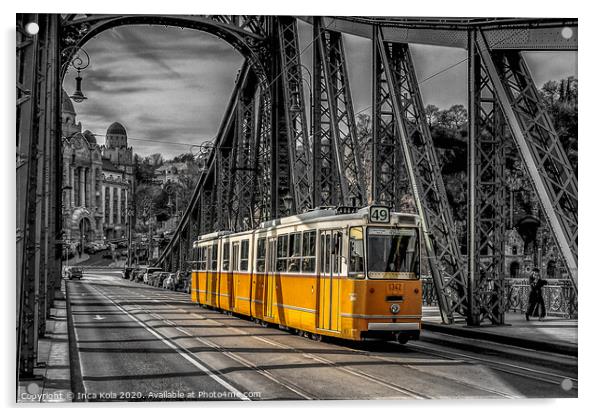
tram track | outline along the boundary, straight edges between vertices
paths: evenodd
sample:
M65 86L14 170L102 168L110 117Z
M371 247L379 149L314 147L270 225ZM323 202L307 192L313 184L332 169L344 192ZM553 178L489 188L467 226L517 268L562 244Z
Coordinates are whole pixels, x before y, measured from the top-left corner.
M225 348L201 336L196 336L188 330L180 327L178 323L138 303L131 301L131 295L138 296L138 300L166 306L163 315L170 311L187 314L212 324L252 338L276 348L291 351L316 362L361 379L374 383L401 394L406 398L421 399L437 398L418 391L401 386L386 379L355 368L346 367L344 363L338 363L322 356L300 350L295 347L244 330L237 326L228 325L201 314L191 308L174 307L173 303L174 299L171 293L167 296L163 296L159 299L134 291L135 285L118 285L125 290L131 305L136 306L137 310L149 315L181 333L193 338L198 342L225 356L306 400L322 399L289 380L284 380L268 370L256 365L239 354L229 351ZM577 379L560 374L543 371L525 366L499 362L485 358L425 345L421 343L414 343L402 347L409 350L430 356L438 357L453 363L461 362L473 365L482 365L493 370L550 384L558 385L567 378L572 384L571 388L577 390ZM352 353L369 357L381 361L397 365L419 372L432 375L414 365L400 362L391 357L386 357L373 352L340 345L340 347ZM523 397L472 383L446 375L437 377L471 389L476 389L495 396L507 398ZM187 297L178 295L176 300L189 301ZM195 305L190 303L191 307Z
M174 310L192 315L222 327L226 327L242 335L250 336L255 339L275 347L292 351L302 355L315 361L351 375L370 381L416 399L432 399L437 398L399 385L384 379L357 369L351 369L346 367L342 367L337 363L314 354L301 351L294 347L257 335L242 330L237 327L227 326L219 322L205 316L179 308ZM506 398L518 398L519 396L509 394L493 389L468 383L456 378L439 376L450 382L498 396ZM354 353L374 358L417 371L423 373L427 373L422 370L414 366L408 364L404 364L360 350L344 346L342 348ZM146 297L147 301L152 298ZM452 358L451 361L458 361ZM170 325L178 325L174 323ZM199 341L204 342L200 338ZM449 360L449 357L444 357Z
M412 344L411 346L407 346L407 348L414 351L426 353L448 359L459 359L467 363L484 364L488 367L498 371L556 385L558 385L565 380L570 380L571 385L571 389L578 390L578 379L565 375L543 371L525 366L501 362L468 354L456 352L429 346Z
M314 354L305 352L291 346L248 332L242 330L236 327L228 326L205 316L179 308L173 311L184 312L233 331L278 348L294 352L304 357L327 366L365 380L370 381L413 399L433 399L434 397L403 387L379 377L364 372L360 370L343 367L332 361ZM196 340L233 359L246 367L254 370L267 377L271 380L288 388L294 392L309 400L315 400L320 398L303 390L298 386L290 386L290 382L279 379L267 371L256 366L237 354L226 351L222 347L212 342L195 336ZM191 333L178 327L176 323L157 314L151 311L145 310L150 315L190 337Z
M142 311L160 321L180 332L190 337L194 337L195 340L216 351L226 356L241 365L260 374L275 383L285 388L304 399L309 400L318 400L318 397L306 391L300 387L291 383L277 378L267 370L260 368L237 354L228 351L216 344L193 334L185 329L181 328L174 322L150 310L143 308L142 305L132 302L137 308L137 310ZM101 290L95 288L99 293L110 301L117 305L118 303ZM211 372L224 376L219 370L210 369ZM145 300L156 301L156 299L151 299L145 296ZM181 349L188 350L184 347L178 345ZM159 301L155 303L161 303L166 304L166 302ZM132 315L126 311L127 315ZM190 354L194 355L193 353L189 351Z

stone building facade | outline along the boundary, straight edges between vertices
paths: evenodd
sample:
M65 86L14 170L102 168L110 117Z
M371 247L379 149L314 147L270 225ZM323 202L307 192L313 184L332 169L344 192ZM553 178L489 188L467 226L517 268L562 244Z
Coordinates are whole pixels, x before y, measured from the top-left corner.
M127 132L121 124L115 122L107 129L104 145L99 145L94 134L87 130L82 132L82 125L76 121L76 114L71 100L63 90L62 109L63 161L63 218L64 240L85 243L96 241L108 241L125 238L127 234L128 218L128 202L133 194L134 176L132 150L127 144Z

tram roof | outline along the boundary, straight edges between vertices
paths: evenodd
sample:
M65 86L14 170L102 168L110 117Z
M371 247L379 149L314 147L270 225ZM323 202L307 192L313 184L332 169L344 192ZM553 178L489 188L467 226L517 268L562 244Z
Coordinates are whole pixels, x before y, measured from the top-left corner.
M225 236L238 236L269 229L274 227L291 225L308 224L325 221L350 222L360 220L367 220L369 213L369 207L359 208L322 207L300 214L262 222L257 229L238 232L226 231L219 231L199 236L199 241L205 241L214 239ZM391 212L391 220L398 224L417 225L419 218L417 214L397 212Z

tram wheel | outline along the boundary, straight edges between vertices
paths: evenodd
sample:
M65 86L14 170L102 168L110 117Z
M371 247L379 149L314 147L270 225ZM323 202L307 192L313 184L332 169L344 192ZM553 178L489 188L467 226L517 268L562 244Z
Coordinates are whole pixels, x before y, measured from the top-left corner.
M311 338L313 341L320 342L322 341L322 335L320 334L312 333L311 336Z
M397 343L401 345L406 345L409 340L410 339L406 336L401 335L397 335L396 338Z

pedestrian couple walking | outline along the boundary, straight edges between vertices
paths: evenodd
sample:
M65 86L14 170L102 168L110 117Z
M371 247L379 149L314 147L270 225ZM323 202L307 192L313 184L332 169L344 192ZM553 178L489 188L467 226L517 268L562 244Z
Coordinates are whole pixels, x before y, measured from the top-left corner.
M540 277L539 268L534 268L531 276L529 280L530 291L529 296L529 301L528 308L526 314L526 320L529 321L531 316L535 316L535 312L538 311L539 320L543 320L546 316L546 312L545 305L543 297L543 288L548 282Z

